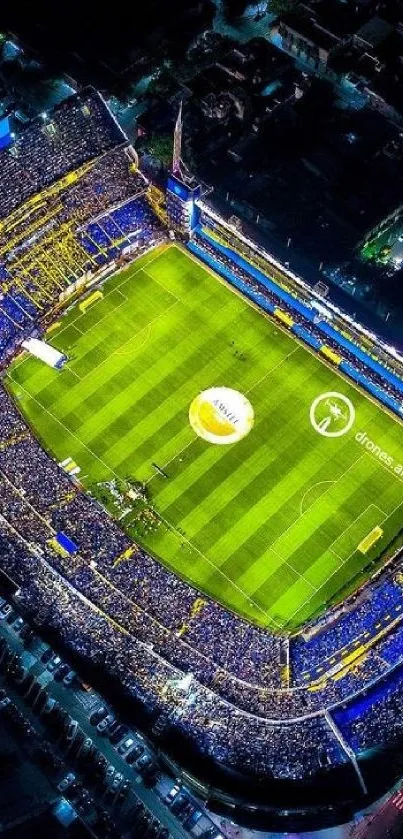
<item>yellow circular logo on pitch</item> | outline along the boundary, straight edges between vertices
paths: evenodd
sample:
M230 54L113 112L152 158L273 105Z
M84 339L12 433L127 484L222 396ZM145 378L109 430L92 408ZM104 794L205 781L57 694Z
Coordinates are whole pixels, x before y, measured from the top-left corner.
M253 426L254 414L250 401L238 391L225 387L214 387L200 393L192 402L189 411L189 420L192 427L198 436L209 442L220 445L235 443L247 435Z

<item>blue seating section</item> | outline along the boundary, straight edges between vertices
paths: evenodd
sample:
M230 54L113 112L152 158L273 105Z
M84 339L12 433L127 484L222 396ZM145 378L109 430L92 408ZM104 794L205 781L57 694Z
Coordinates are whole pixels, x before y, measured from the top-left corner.
M374 637L377 632L377 624L384 624L385 616L389 616L389 621L399 616L403 610L402 588L392 580L385 579L375 587L369 590L366 597L361 604L342 615L333 626L328 624L307 641L301 635L292 640L293 679L297 682L303 681L302 674L315 668L320 663L324 664L326 660L345 648L355 641L367 641L369 637Z
M341 362L340 367L348 376L377 398L380 402L399 416L403 416L403 381L345 337L325 321L315 322L316 312L300 302L244 259L235 251L219 242L209 234L205 227L197 227L196 240L187 245L191 251L208 264L267 311L273 311L273 305L269 307L259 290L264 286L275 305L283 306L298 320L303 319L304 325L297 323L292 326L292 331L318 352L326 344L333 348L335 352L347 355L347 359ZM240 274L245 277L246 282L242 282ZM361 366L368 375L359 371ZM393 387L394 393L389 392ZM402 394L402 400L398 397Z
M358 755L367 748L372 748L385 740L385 735L389 734L392 740L395 734L393 727L397 723L397 728L400 729L400 721L396 721L391 714L389 731L379 726L379 720L382 716L382 709L386 720L388 707L394 708L396 701L401 705L403 685L403 667L397 667L394 671L390 672L387 677L373 686L363 695L359 696L348 702L341 708L333 712L333 718L346 740Z
M311 347L318 351L322 347L322 342L305 329L305 328L298 324L294 324L291 331L295 334Z
M388 408L398 414L403 414L403 394L402 397L402 403L393 397L380 387L371 382L369 378L361 373L353 366L347 362L342 362L340 365L340 369L353 380L360 384L365 389L372 394ZM385 379L387 378L385 374Z
M151 210L145 200L140 197L130 201L114 210L105 214L95 222L89 224L81 231L80 238L81 243L86 250L95 260L100 267L104 265L110 260L118 257L122 250L130 245L136 237L143 243L152 240L155 219Z
M240 256L234 251L217 242L214 238L210 237L204 230L200 228L197 232L201 239L205 239L208 244L213 247L221 254L230 259L244 271L272 292L288 307L292 308L309 321L313 321L316 312L301 303L282 289L265 275Z
M325 322L320 322L319 327L323 333L331 338L335 341L343 348L352 354L367 367L387 381L390 384L397 388L403 394L403 383L396 375L389 371L382 365L346 338Z
M197 246L193 241L188 244L188 249L198 257L209 265L215 272L229 281L234 286L251 299L258 303L264 310L270 313L274 312L275 306L262 294L257 293L244 283L220 262Z

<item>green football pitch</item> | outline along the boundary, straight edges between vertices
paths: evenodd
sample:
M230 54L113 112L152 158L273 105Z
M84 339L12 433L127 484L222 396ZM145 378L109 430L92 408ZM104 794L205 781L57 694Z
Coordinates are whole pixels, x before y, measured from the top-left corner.
M47 339L70 356L68 364L59 372L26 355L18 358L8 372L8 383L18 405L47 449L60 461L70 457L80 466L83 485L96 493L99 483L115 479L146 481L150 499L162 524L144 535L145 546L160 560L208 594L253 621L273 629L295 629L368 573L368 564L380 556L400 531L403 506L402 425L273 322L269 320L179 247L171 245L148 254L105 283L104 297L82 314L76 304ZM231 387L246 396L254 410L254 424L248 435L232 445L215 445L198 437L189 424L189 406L200 392L214 386ZM351 403L355 415L351 428L344 424L343 406ZM378 526L378 539L371 548L362 541ZM134 524L130 513L123 521L130 533ZM341 431L337 436L327 436L328 427ZM342 417L324 415L341 409Z

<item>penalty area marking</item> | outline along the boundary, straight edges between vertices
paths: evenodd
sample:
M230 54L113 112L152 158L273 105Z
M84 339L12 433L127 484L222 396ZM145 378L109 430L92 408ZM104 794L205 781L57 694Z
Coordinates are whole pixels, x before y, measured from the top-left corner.
M340 565L324 580L316 591L318 594L334 575L339 572L342 567L348 562L356 551L357 548L353 549L349 555L343 559L336 551L333 546L350 528L371 507L375 507L384 517L380 523L381 524L391 515L397 510L400 505L397 506L391 513L387 514L377 505L370 503L362 512L358 518L351 522L345 530L336 537L328 548L323 551L322 554L329 550L340 561ZM289 619L287 623L291 622L295 617L311 600L314 595L313 593L301 603Z
M141 348L144 344L139 347L132 349L127 352L122 352L122 349L128 345L132 341L136 338L138 338L145 329L151 329L152 325L167 314L179 302L178 300L174 300L170 307L164 310L151 321L147 324L137 333L129 338L117 349L108 354L95 368L91 370L82 377L81 380L82 381L89 377L93 378L97 376L98 372L102 366L113 359L117 355L128 355Z
M142 330L141 330L135 335L131 337L128 341L124 342L119 349L114 351L114 356L126 356L130 355L135 351L140 350L148 341L151 335L151 322L144 327L147 332L138 346L135 346L128 349L122 349L125 347L132 341L134 342L141 334Z
M160 257L166 248L165 246L157 245L156 248L158 252L142 266L136 268L135 265L136 259L133 263L133 270L119 283L112 289L111 289L104 294L103 301L115 291L119 291L120 287L131 281L133 277L137 275L143 269L152 280L152 275L145 271L145 267L151 264ZM75 324L86 315L82 312L75 318L56 332L55 333L56 338L63 333L67 329L72 326L82 335L87 334L104 320L108 316L115 313L118 308L122 305L124 301L115 309L109 312L108 312L91 327L85 330L85 333ZM24 357L16 362L13 369L16 369L24 364L30 357L29 355L24 353ZM106 279L106 284L120 273L123 273L118 271ZM97 299L94 303L92 310L101 301ZM154 249L153 247L150 253L153 253ZM141 259L143 255L137 258ZM129 298L125 298L127 302ZM124 296L122 292L119 293ZM172 296L176 297L173 293Z
M336 479L329 480L325 480L317 482L309 487L305 492L301 500L300 505L300 513L299 517L301 518L316 502L318 500L323 496L321 495L315 498L312 504L308 505L305 511L303 509L304 502L309 493L317 487L326 484L332 484L336 483Z

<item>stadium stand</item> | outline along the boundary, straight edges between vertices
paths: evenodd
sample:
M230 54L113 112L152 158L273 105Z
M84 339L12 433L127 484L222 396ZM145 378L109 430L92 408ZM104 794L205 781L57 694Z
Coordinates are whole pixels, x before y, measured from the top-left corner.
M39 624L54 630L72 651L115 677L129 695L140 701L167 732L180 733L197 754L248 778L307 783L332 768L349 772L349 793L340 791L341 800L367 795L365 782L356 760L364 749L398 742L403 699L403 606L400 557L376 581L287 642L289 678L282 678L283 637L250 625L181 580L132 542L113 519L43 451L4 388L0 386L0 566L19 587L18 601ZM0 153L0 360L4 366L23 338L39 332L64 303L66 289L84 277L97 278L100 267L109 266L134 248L136 254L164 239L165 233L146 196L147 182L134 165L126 139L98 93L89 89L63 103L45 121L31 124L12 147ZM351 342L340 343L306 305L295 301L249 262L200 228L188 248L270 313L280 305L292 330L318 351L325 344L376 388L400 405L402 383L379 364L369 365ZM77 548L71 555L56 548L59 532ZM310 788L307 800L317 802ZM117 561L128 552L129 561Z
M44 119L40 117L25 129L14 143L0 152L0 217L4 218L34 195L89 160L93 160L113 148L126 142L125 136L98 92L89 88L84 91L67 99L54 109L49 117Z

